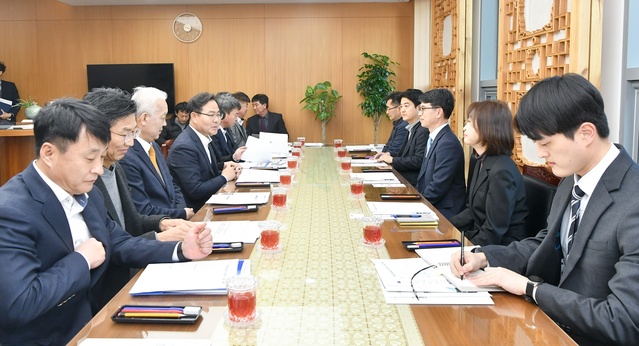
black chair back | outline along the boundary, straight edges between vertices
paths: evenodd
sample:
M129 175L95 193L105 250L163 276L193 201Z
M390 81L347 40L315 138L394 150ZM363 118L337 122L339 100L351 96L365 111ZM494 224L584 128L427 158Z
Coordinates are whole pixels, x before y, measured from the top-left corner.
M557 186L561 179L555 176L543 167L524 166L523 180L526 191L526 202L529 212L526 222L526 236L529 237L535 236L538 232L547 227L547 219L555 192ZM544 170L544 172L539 171Z

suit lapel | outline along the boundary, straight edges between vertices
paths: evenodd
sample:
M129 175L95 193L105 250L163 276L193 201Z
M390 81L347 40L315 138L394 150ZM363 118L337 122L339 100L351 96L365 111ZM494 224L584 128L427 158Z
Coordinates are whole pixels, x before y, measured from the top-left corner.
M101 177L99 177L94 184L103 195L104 203L107 210L107 214L109 218L113 220L119 224L119 218L116 211L107 189ZM119 225L123 227L125 225Z
M147 167L153 174L162 186L164 186L164 182L153 165L148 154L137 140L135 140L133 148L140 159ZM156 155L156 160L158 160L158 156L161 156L161 149L154 146L154 148ZM153 145L153 143L150 144Z
M216 161L215 158L214 153L211 149L213 144L209 143L209 147L210 155L207 154L202 142L199 137L191 127L187 127L185 131L188 131L189 136L190 136L192 141L194 142L197 149L205 159L205 162L210 160L211 164L207 165L209 170L211 174L215 174L215 171L212 165L216 165Z

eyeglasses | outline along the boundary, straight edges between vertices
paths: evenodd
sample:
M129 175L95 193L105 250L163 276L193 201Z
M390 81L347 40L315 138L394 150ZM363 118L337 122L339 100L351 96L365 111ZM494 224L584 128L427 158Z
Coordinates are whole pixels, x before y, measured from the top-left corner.
M411 277L410 282L411 287L412 291L415 296L418 301L419 299L419 297L416 291L415 290L413 282L415 277L420 273L428 269L437 267L434 265L430 265L426 267L421 269L418 271Z
M122 134L112 131L110 131L111 133L124 137L124 141L125 143L128 142L133 139L137 138L141 131L141 130L142 129L138 128L126 134Z
M387 106L387 111L390 111L398 108L402 106L400 105L397 106L388 108Z
M418 106L418 111L422 111L428 109L433 109L442 108L438 106L432 107L420 106L419 108Z
M219 112L209 113L205 113L194 111L192 111L198 114L205 115L211 117L216 117L214 116L220 117L220 120L223 120L226 116L226 114L224 113Z

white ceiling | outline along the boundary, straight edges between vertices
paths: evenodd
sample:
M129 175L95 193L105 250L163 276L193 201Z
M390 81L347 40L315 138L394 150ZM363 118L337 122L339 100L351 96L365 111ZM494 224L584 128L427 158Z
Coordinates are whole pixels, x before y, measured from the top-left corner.
M355 3L378 2L407 2L410 0L57 0L60 2L74 6L109 5L174 5L197 4L258 4L281 3Z

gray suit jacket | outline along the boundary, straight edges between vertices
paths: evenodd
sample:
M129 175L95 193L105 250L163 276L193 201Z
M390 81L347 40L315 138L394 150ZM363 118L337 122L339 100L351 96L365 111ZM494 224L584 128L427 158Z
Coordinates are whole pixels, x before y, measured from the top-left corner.
M573 178L564 179L558 187L548 218L548 228L539 232L537 236L512 243L508 246L487 246L481 248L491 266L501 266L527 276L538 275L546 282L538 287L536 297L539 307L574 338L579 344L616 344L635 345L639 343L639 292L636 288L639 278L639 201L636 194L639 183L639 168L621 146L621 152L604 173L597 185L582 216L569 257L561 273L562 250L559 241L559 233L563 214L568 205L573 184Z
M233 126L228 129L228 131L235 148L236 149L240 147L245 146L247 140L247 136L246 129L241 125L237 122L233 125Z

